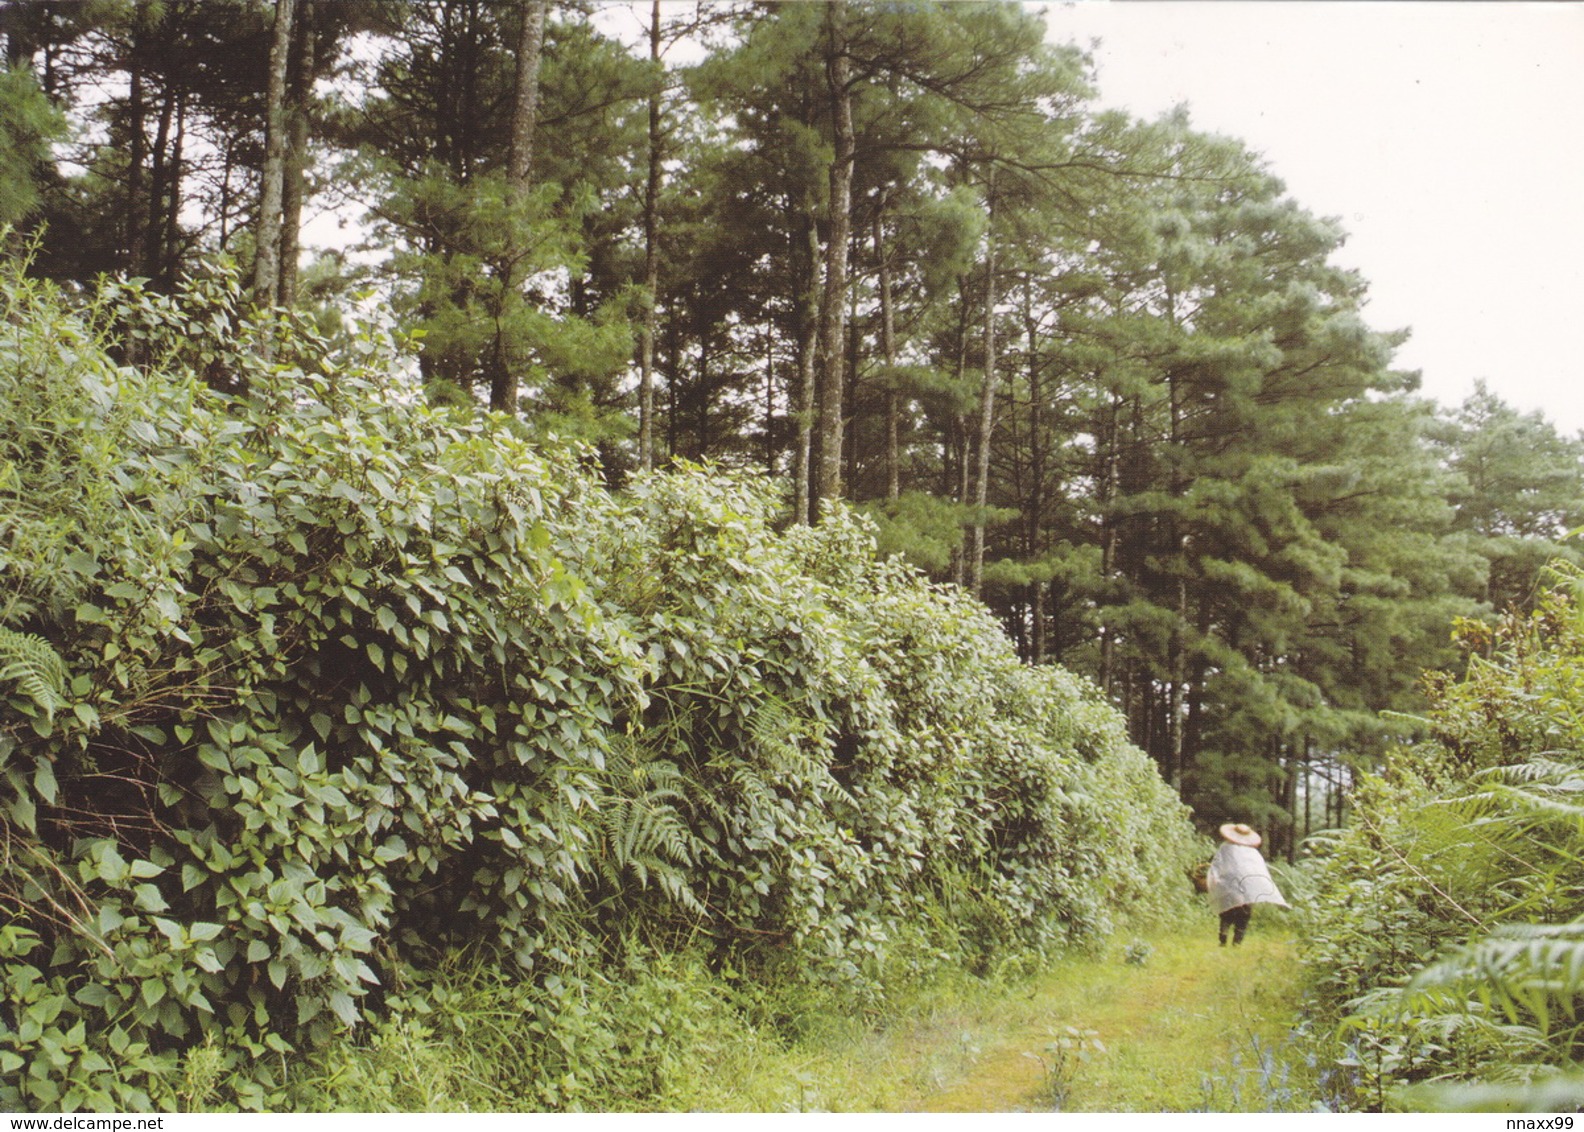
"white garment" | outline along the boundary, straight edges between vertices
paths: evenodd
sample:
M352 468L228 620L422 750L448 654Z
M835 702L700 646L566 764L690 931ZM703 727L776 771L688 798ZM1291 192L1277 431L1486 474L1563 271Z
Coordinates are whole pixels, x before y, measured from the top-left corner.
M1273 879L1265 861L1257 849L1227 842L1219 847L1211 861L1206 880L1211 901L1217 914L1246 904L1267 903L1288 906Z

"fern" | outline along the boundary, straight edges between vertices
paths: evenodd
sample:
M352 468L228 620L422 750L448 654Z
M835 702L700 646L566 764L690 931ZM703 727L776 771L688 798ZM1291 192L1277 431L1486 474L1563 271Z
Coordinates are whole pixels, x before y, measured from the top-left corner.
M620 890L630 875L645 890L653 881L667 896L690 911L703 914L704 907L687 883L685 867L697 860L698 847L684 812L688 807L690 780L675 764L662 760L644 761L636 744L629 741L617 745L606 767L607 792L600 801L605 851L600 857L606 882Z
M1454 988L1469 991L1482 1002L1497 1007L1515 1022L1526 1015L1536 1019L1542 1030L1549 1030L1554 1014L1578 1018L1578 996L1584 989L1584 920L1563 924L1505 924L1422 971L1407 987L1405 994L1422 996Z
M67 706L68 671L63 660L51 645L40 637L0 627L0 681L13 681L19 690L53 719L54 712Z
M1516 804L1520 812L1528 811L1536 816L1564 818L1575 821L1584 815L1584 772L1575 764L1556 760L1547 752L1532 757L1523 763L1490 768L1473 775L1473 782L1483 787L1464 797L1453 800L1455 804L1470 804L1480 809L1500 809Z
M814 765L814 761L807 751L796 742L800 722L789 706L775 697L767 696L752 709L747 725L749 748L757 756L762 766L773 775L807 773Z

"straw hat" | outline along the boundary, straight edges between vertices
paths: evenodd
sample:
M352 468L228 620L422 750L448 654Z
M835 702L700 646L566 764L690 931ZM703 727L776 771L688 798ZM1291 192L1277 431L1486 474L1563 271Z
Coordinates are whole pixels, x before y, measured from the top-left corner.
M1261 836L1250 826L1240 823L1228 823L1219 826L1219 833L1225 840L1235 844L1257 848L1262 842Z

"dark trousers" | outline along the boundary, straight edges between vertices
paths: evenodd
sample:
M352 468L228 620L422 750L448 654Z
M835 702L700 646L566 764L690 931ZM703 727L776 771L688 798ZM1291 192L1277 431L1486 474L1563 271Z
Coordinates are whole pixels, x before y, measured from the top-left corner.
M1219 943L1226 945L1229 926L1232 930L1234 945L1241 943L1248 927L1252 912L1252 905L1245 904L1232 908L1220 913L1219 934Z

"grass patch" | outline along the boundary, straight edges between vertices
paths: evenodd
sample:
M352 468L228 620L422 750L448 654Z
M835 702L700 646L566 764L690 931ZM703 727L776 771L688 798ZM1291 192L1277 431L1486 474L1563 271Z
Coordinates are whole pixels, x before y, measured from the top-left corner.
M708 1088L692 1095L693 1107L718 1110L976 1111L1261 1111L1311 1107L1312 1086L1286 1041L1297 1006L1298 966L1291 930L1280 912L1262 914L1242 947L1217 947L1214 917L1201 913L1143 938L1120 933L1099 953L1074 953L1029 976L996 980L957 979L923 988L879 1020L835 1015L811 1019L799 1039L769 1048L759 1043L711 1066Z
M892 996L883 1010L863 1011L838 996L803 986L729 986L698 962L650 957L613 982L585 985L551 1011L491 968L458 966L435 982L431 1014L394 1021L297 1069L294 1082L299 1106L369 1110L544 1109L699 1111L1263 1111L1310 1108L1311 1087L1286 1042L1297 1004L1298 966L1291 929L1278 911L1260 915L1242 947L1217 947L1214 918L1202 910L1171 926L1137 936L1124 931L1093 953L1075 952L1037 970L1004 970L989 979L951 973Z

